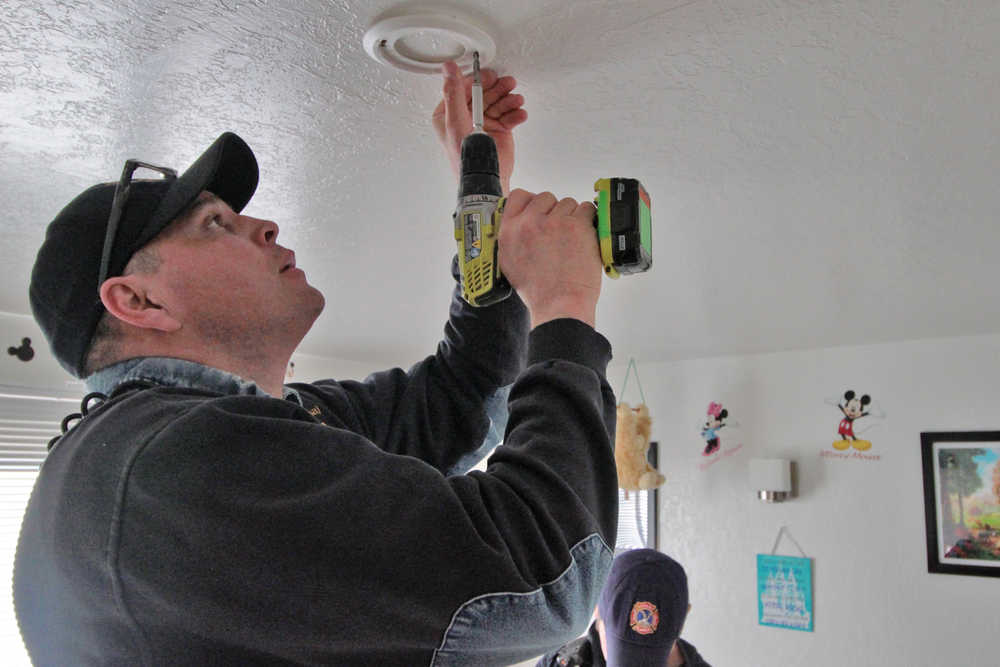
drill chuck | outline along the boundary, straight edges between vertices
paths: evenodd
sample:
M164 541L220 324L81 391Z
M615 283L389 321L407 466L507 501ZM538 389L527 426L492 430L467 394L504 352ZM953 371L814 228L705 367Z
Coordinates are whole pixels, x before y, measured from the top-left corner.
M461 148L461 169L459 193L459 198L471 195L491 195L497 197L503 196L502 188L499 175L499 163L495 141L487 134L480 132L474 132L464 138Z

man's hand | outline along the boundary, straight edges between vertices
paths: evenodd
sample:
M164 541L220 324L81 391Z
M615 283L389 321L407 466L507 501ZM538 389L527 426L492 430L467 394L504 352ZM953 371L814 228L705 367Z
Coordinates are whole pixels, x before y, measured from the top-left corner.
M483 89L484 129L494 140L497 146L500 169L500 179L504 193L509 192L509 185L514 166L514 148L513 129L527 119L527 113L522 107L524 100L523 96L512 93L517 81L511 76L498 77L492 69L481 69L481 80ZM443 66L444 77L443 98L432 115L432 121L440 141L448 156L457 179L460 175L460 152L462 140L472 131L472 109L471 104L472 76L462 77L455 62L446 62Z
M547 192L536 195L519 189L510 193L504 211L499 236L499 259L501 270L529 309L532 328L550 320L565 317L576 318L594 327L597 303L602 283L603 269L593 222L595 209L590 202L579 204L569 197L558 202L553 194Z

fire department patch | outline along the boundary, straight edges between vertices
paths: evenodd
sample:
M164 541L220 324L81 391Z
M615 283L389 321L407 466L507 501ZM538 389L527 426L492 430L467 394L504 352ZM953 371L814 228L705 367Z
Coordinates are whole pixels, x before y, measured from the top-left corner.
M647 635L655 633L658 627L659 617L657 608L654 604L644 601L634 603L630 615L630 626L632 630L641 635Z

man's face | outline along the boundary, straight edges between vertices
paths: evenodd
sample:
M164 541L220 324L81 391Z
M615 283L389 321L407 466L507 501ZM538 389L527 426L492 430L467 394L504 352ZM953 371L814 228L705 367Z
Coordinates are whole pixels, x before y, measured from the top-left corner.
M325 302L321 293L307 282L304 272L296 267L293 252L277 244L278 228L275 223L235 213L225 202L208 192L203 192L192 210L174 223L151 244L162 262L152 278L155 288L151 298L155 303L159 289L161 300L182 323L208 342L239 346L285 344L295 347L321 312Z

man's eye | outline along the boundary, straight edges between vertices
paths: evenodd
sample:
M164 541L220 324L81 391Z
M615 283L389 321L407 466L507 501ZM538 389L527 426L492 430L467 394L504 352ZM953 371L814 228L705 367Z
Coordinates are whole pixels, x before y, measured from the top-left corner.
M209 220L209 225L216 225L224 229L228 228L223 219L220 215L213 215Z

